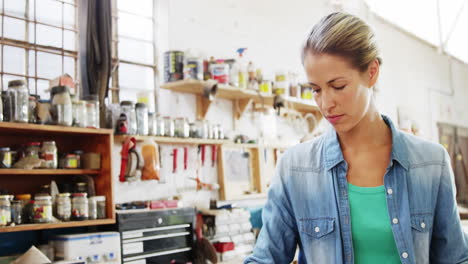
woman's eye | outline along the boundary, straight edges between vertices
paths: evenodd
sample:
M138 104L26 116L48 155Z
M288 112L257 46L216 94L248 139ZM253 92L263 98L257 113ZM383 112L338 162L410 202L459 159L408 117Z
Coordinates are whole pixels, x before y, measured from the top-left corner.
M320 89L312 89L313 93L317 93L320 92Z
M337 90L341 90L345 88L347 86L345 85L341 86L332 86L333 88Z

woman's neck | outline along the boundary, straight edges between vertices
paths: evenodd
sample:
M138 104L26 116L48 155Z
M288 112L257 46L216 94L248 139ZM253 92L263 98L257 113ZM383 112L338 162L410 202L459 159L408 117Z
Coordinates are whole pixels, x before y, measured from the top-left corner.
M392 136L390 128L386 124L382 117L375 107L371 107L366 115L362 119L354 128L347 132L338 133L339 138L342 151L349 150L355 151L364 150L368 150L377 147L387 146L392 144Z

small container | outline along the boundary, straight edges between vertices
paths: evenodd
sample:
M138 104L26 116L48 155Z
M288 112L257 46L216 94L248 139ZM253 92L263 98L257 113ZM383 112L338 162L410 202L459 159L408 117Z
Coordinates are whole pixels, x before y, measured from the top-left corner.
M136 107L137 127L137 134L140 135L148 135L149 128L148 115L148 109L145 103L137 103L135 109Z
M210 139L219 139L219 130L217 125L215 124L210 124L210 125L212 128L212 138Z
M87 193L75 193L73 194L72 203L72 212L71 219L73 220L80 221L87 220L88 218L88 209L89 211L88 204Z
M148 113L148 135L155 136L156 134L157 128L156 117L154 113Z
M157 115L156 118L156 136L164 136L165 134L165 122L163 118L159 115Z
M213 79L222 84L228 84L229 82L229 65L225 64L223 60L217 60L216 64L211 64L210 67L210 71Z
M88 198L88 218L89 220L93 220L97 219L97 202L94 196Z
M208 139L209 135L208 134L209 130L208 129L208 124L206 121L200 120L196 120L195 125L196 125L198 138Z
M174 123L175 125L175 129L174 133L175 137L186 138L188 138L190 135L190 130L189 125L186 119L181 117L176 119Z
M217 127L218 135L217 139L222 140L224 139L224 131L220 123L219 125L218 123Z
M37 95L30 95L29 98L29 111L29 123L33 123L33 124L37 123L37 114L36 116L37 103L39 99L39 96Z
M133 135L137 134L137 125L135 108L133 102L129 101L123 101L120 103L121 107L121 114L125 114L126 120L127 120L128 130L128 134Z
M50 124L54 122L52 122L51 107L52 109L51 103L49 100L38 100L36 108L37 123L40 124Z
M40 188L40 190L38 195L36 196L40 196L39 194L45 194L50 195L51 191L51 189L50 185L42 185Z
M36 195L35 197L33 213L34 222L37 223L48 223L52 221L52 211L53 213L52 206L52 197L47 195L39 195L41 196Z
M259 87L260 93L264 94L265 95L271 95L272 93L272 86L271 81L267 80L262 80L262 81Z
M23 205L22 216L22 222L25 223L33 223L33 213L34 201L31 200L31 195L29 194L19 194L21 195L16 195L16 199L20 201L21 201L22 205Z
M61 160L61 168L66 169L77 169L78 167L78 161L79 163L78 156L75 154L69 154L65 155Z
M77 193L87 193L88 191L87 183L85 182L77 182L75 185L74 192Z
M45 160L44 164L45 164L44 168L53 169L57 169L58 165L58 157L57 148L55 142L56 141L45 141L47 142L43 142L43 145L41 149L41 158Z
M54 86L51 90L53 121L58 125L71 126L73 122L73 108L70 94L70 90L68 86Z
M189 125L190 137L193 138L200 138L200 136L199 136L197 128L195 123L190 123Z
M82 167L83 169L83 159L84 151L80 150L77 150L73 152L77 157L77 168L81 169Z
M57 195L56 200L56 205L55 216L62 221L69 221L71 217L71 208L72 208L71 204L70 193L61 193Z
M96 200L97 206L97 219L104 219L107 217L106 212L106 197L104 196L95 196L94 199Z
M15 200L11 201L11 213L12 223L17 224L15 225L23 224L23 214L22 216L23 208L23 202L20 200Z
M0 168L11 168L12 162L12 153L10 149L11 148L6 147L4 148L0 148Z
M41 149L40 144L41 146L40 142L31 142L26 144L26 156L30 157L34 157L38 159L40 158L40 153Z
M11 98L12 108L12 118L10 121L23 123L27 123L29 120L29 92L26 86L25 81L21 80L13 80L8 83L8 91Z
M164 136L170 137L174 137L174 121L168 116L166 116L163 118L164 122Z
M11 221L11 209L10 196L8 195L0 195L0 226L7 226Z
M87 113L86 102L84 101L74 101L73 104L73 126L80 127L86 127L87 123Z
M87 100L86 103L86 127L97 128L101 127L100 126L99 121L100 123L99 113L100 115L99 108L99 102L95 100Z
M2 110L3 116L1 120L0 121L3 121L8 122L12 120L13 108L12 98L11 97L10 92L6 91L2 91L1 93L2 105Z

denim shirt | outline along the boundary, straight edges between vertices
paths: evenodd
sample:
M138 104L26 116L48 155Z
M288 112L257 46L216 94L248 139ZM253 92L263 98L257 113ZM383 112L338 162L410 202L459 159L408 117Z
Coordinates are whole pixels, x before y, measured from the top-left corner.
M286 152L279 162L262 216L264 224L252 255L247 258L244 263L290 263L293 259L299 245L299 264L354 263L350 210L348 196L347 174L348 166L343 156L335 129L329 132L310 142L297 145ZM443 147L397 130L389 118L382 116L392 132L392 145L391 160L384 176L387 206L391 227L402 264L415 263L419 264L432 263L468 263L468 238L463 232L456 204L454 178L448 154Z

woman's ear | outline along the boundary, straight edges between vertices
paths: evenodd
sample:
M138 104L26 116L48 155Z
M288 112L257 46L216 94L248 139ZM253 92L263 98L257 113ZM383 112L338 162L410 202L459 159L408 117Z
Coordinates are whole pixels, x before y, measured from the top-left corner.
M369 87L374 87L378 79L380 66L379 61L376 59L369 64L368 69L369 85Z

